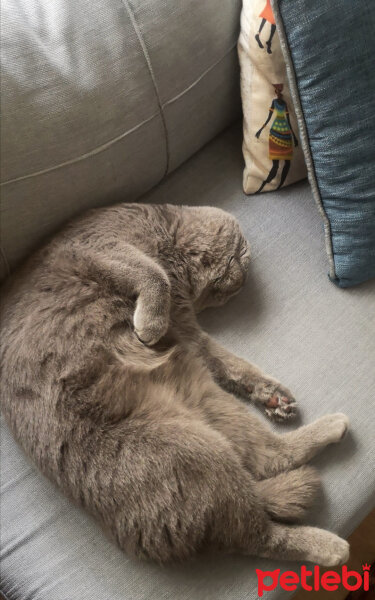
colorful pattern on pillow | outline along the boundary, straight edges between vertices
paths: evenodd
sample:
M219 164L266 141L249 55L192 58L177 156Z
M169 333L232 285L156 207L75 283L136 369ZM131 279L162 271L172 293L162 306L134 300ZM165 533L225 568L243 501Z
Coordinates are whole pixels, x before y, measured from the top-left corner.
M241 88L244 118L244 134L243 151L245 162L243 185L245 193L250 194L273 190L306 177L303 155L298 142L296 120L287 83L285 63L281 50L270 0L244 0L241 18L241 31L238 48L241 70Z

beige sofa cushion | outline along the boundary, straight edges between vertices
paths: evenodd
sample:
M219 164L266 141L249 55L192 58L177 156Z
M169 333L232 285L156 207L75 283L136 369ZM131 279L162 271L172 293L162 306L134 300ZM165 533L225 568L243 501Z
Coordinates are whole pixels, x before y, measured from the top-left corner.
M250 194L260 191L274 190L280 185L289 184L306 177L306 170L302 151L298 139L297 125L287 81L286 69L280 46L270 0L244 0L241 18L241 30L238 47L241 70L241 88L244 119L244 132L243 151L245 162L245 168L243 178L243 186L245 193ZM283 182L283 169L286 176Z
M0 263L1 275L12 269L47 236L53 233L68 219L85 209L122 200L132 201L156 184L240 116L239 72L236 46L238 38L241 0L221 0L219 11L217 0L201 2L182 0L114 0L108 3L101 0L41 0L35 2L1 0L1 102L2 108L1 163L1 233L4 261Z

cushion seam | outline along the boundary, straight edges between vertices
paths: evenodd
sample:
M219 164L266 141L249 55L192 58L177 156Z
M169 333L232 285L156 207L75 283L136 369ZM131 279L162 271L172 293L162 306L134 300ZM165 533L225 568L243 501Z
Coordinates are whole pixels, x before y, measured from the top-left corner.
M224 54L204 71L200 74L198 78L176 95L172 98L166 101L162 104L163 108L176 101L182 97L198 84L206 75L223 61L237 46L237 40Z
M106 150L114 144L120 141L128 135L136 131L136 130L150 122L160 114L156 113L151 116L127 131L122 133L121 134L85 153L52 166L30 173L6 180L0 183L0 187L30 178L38 176L81 161L101 153L101 152Z
M22 175L0 182L0 187L45 174L76 163L96 155L106 150L112 145L120 141L128 135L134 132L139 128L156 118L161 113L156 113L151 116L127 131L85 153L57 164L37 171ZM164 102L162 106L164 107L174 102L179 99L201 81L211 70L215 68L235 49L237 42L218 59L218 60L209 67L192 83L181 92L174 97ZM163 180L167 173L167 172L163 176Z
M164 172L162 180L168 172L170 160L169 141L168 131L165 116L157 83L155 74L152 65L148 49L140 28L136 20L133 12L128 1L129 0L122 0L124 6L128 14L142 50L149 72L156 97L158 105L159 111L163 126L165 138L166 152L166 163Z
M281 47L286 64L287 72L290 88L298 123L301 140L301 144L303 149L308 173L308 177L312 190L313 196L324 223L325 239L325 243L329 264L329 278L337 282L339 279L336 274L335 269L331 225L323 203L316 174L315 165L310 146L310 142L305 118L301 102L298 88L297 79L292 56L288 42L280 10L281 0L271 0L273 10L277 26L279 37Z

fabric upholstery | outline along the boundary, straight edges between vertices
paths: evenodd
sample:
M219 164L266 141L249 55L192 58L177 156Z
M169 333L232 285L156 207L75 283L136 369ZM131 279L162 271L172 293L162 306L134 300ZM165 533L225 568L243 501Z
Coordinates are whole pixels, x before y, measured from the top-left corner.
M236 45L239 27L240 0L188 0L114 0L108 3L97 0L42 0L37 3L26 0L4 0L1 11L2 55L2 184L2 240L5 263L11 269L46 236L53 232L67 219L86 208L113 202L121 198L134 199L149 189L240 115L240 100Z
M302 148L300 142L297 147L294 140L294 134L298 139L298 126L288 85L285 62L280 45L278 34L269 0L244 0L241 15L241 30L238 45L238 49L241 71L241 91L244 121L244 131L243 152L245 163L243 178L243 186L245 193L250 194L260 191L275 190L281 183L283 169L289 167L289 171L283 185L287 185L306 177L306 170ZM282 98L285 103L285 110L277 110L280 103L274 108L276 97L274 89L275 84L282 84ZM261 188L262 183L267 180L273 166L273 159L279 160L278 169L273 178ZM269 123L265 126L266 120L271 117ZM284 157L288 158L288 166Z
M374 310L375 282L369 282L357 288L342 290L326 281L323 231L308 184L304 182L277 193L246 197L241 191L241 131L239 126L225 133L195 156L143 199L150 202L169 202L220 206L238 217L252 248L253 259L245 289L225 306L201 314L202 325L228 348L260 365L293 389L299 402L302 423L307 423L327 412L347 412L352 422L351 434L339 445L330 447L315 461L323 476L325 493L310 521L347 536L373 507L375 478L373 466L375 419L372 398L375 382L375 314ZM110 542L88 515L74 506L30 464L4 425L2 430L1 477L2 585L10 600L161 600L243 600L257 598L255 569L291 568L295 565L246 557L201 557L188 565L163 568L129 559ZM267 594L267 599L286 598L288 593L278 590ZM274 425L278 431L295 427Z
M347 287L375 277L375 194L374 171L375 157L374 110L375 73L374 64L375 42L375 3L371 0L356 2L349 0L323 0L319 3L306 0L273 0L277 26L288 68L289 79L298 116L309 174L315 197L325 220L328 253L331 259L330 277L341 287Z

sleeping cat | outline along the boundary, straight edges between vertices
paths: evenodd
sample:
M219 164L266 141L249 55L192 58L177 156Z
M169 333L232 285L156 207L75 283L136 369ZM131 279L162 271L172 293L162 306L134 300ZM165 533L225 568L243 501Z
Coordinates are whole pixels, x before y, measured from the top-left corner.
M228 352L205 334L197 324L196 312L208 306L224 304L243 285L249 261L249 248L235 219L219 209L132 204L122 204L109 208L93 210L70 224L34 256L6 284L3 295L1 325L2 408L15 436L45 475L52 479L65 493L97 517L126 552L161 562L186 559L206 548L282 559L295 559L333 566L348 560L348 543L333 534L317 528L290 524L305 516L320 483L316 471L305 464L326 445L340 440L348 428L347 416L335 413L282 436L272 432L233 393L255 403L277 419L289 418L295 411L295 401L288 390L254 366Z

